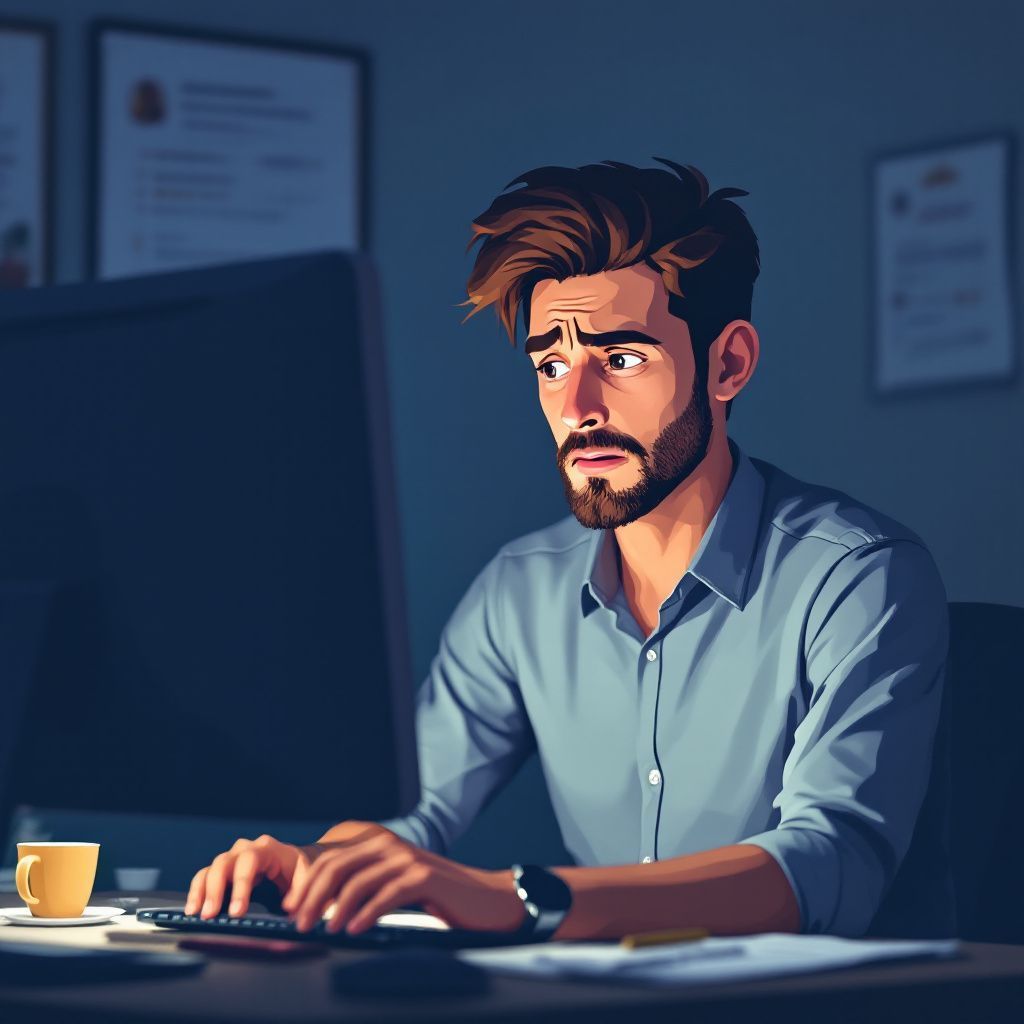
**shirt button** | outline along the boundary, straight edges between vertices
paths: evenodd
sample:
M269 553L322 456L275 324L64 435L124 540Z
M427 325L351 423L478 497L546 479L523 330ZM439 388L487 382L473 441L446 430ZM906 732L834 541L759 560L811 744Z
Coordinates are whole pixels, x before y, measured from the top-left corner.
M653 859L649 856L644 856L642 859L641 863L651 863Z
M652 649L648 649L646 653L646 657L649 662L655 662L658 656L656 651Z
M661 772L657 769L652 769L649 773L648 777L649 783L653 786L659 785L662 779Z

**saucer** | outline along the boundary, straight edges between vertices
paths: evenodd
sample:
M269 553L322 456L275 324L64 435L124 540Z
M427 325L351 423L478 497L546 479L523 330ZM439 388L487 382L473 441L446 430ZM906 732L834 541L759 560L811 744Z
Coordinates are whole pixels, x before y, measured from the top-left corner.
M34 917L28 907L12 908L0 908L0 917L4 918L8 923L17 925L50 927L67 926L81 926L107 922L125 913L124 908L99 906L85 908L81 917L69 918L46 918Z

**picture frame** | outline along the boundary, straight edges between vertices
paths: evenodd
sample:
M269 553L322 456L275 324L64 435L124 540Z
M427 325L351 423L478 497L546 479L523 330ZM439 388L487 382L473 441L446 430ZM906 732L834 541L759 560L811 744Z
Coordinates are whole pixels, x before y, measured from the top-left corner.
M877 397L970 387L1014 380L1018 371L1013 292L1013 215L1011 186L1014 161L1013 137L1008 131L990 133L877 154L869 161L870 231L868 276L873 324L868 388Z
M54 277L54 161L55 27L48 21L0 17L0 206L0 291L51 283Z
M99 279L330 249L362 250L369 247L369 56L363 49L289 39L191 29L183 26L102 19L91 25L91 197L86 259L89 276Z

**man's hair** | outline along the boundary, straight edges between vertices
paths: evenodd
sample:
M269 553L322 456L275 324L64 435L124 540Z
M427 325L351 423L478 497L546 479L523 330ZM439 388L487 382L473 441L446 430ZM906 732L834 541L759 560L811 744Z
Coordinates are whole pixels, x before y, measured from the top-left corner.
M519 313L527 323L533 288L544 279L563 280L644 263L661 274L668 296L668 311L688 323L699 380L706 386L710 345L732 319L750 319L753 284L760 271L758 241L742 209L729 199L749 194L738 188L722 188L709 195L708 179L695 167L654 158L671 169L643 168L609 160L576 168L551 166L532 169L514 180L472 224L473 232L467 250L482 240L467 285L469 318L492 303L514 346Z

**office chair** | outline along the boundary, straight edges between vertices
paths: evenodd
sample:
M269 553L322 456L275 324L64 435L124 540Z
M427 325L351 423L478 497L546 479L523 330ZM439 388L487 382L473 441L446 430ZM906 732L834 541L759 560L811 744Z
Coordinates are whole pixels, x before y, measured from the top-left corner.
M951 790L950 839L960 937L981 941L1024 943L1024 608L984 603L950 603L950 652L947 682L951 701L950 716Z
M950 650L940 719L930 780L910 846L867 934L874 937L934 938L955 935L971 941L1024 942L1024 674L1019 646L1024 637L1024 608L982 603L950 602ZM942 911L952 904L957 908L955 923Z

